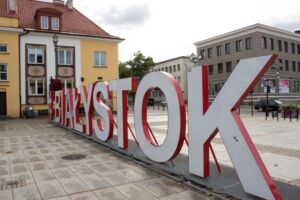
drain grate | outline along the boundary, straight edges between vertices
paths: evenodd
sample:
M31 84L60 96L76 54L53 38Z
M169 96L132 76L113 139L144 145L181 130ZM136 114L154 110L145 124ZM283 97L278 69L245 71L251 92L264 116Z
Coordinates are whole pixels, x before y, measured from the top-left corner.
M0 180L0 190L6 190L12 188L18 188L26 186L26 182L25 178L21 178L19 179L10 181L6 180Z
M86 158L86 156L82 154L72 154L68 155L61 157L63 160L71 160L69 161L80 160Z

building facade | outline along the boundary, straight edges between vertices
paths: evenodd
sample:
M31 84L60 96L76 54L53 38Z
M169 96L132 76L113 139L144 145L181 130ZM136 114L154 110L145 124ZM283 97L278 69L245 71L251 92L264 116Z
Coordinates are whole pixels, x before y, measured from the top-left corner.
M178 57L163 61L156 63L152 70L153 72L158 71L164 71L169 73L173 75L174 77L178 82L182 90L183 96L184 94L184 99L187 100L187 73L195 64L191 62L189 57L185 56L180 56L182 57ZM155 101L160 101L164 100L164 96L160 90L156 89L152 91L152 97L153 97Z
M208 66L209 76L209 91L210 95L215 96L220 90L238 62L242 59L273 54L274 53L278 55L278 58L273 66L266 73L261 81L254 88L253 94L257 96L265 96L267 83L271 88L271 95L281 98L300 98L300 34L283 30L260 24L255 24L250 26L227 33L201 41L195 43L197 50L197 55L201 58L200 65L204 64Z
M111 35L95 24L74 8L72 0L65 2L60 0L56 0L49 2L33 0L6 0L0 2L1 17L8 17L16 19L18 23L16 27L20 31L17 35L18 54L12 55L21 62L17 65L19 77L14 77L19 81L18 86L19 97L15 101L19 102L19 114L24 109L30 107L36 110L43 110L47 109L49 85L49 80L56 77L61 80L64 89L90 84L96 81L105 81L113 79L118 79L119 75L118 68L118 45L123 39ZM17 116L9 112L6 115L13 116ZM5 106L10 109L10 104Z
M18 117L20 112L20 102L19 98L20 94L19 74L19 35L22 30L18 28L18 19L11 17L0 17L0 116L5 116L9 114L14 117Z

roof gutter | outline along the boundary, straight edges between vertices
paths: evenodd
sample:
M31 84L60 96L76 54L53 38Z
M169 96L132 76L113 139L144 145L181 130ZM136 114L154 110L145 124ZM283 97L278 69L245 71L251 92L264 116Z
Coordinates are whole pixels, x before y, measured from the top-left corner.
M108 37L96 35L84 34L77 33L63 32L46 31L42 31L34 29L25 29L27 28L23 29L29 32L43 33L48 34L66 35L68 36L81 37L96 38L110 41L114 41L119 43L125 40L125 39L117 37L109 37L108 35Z

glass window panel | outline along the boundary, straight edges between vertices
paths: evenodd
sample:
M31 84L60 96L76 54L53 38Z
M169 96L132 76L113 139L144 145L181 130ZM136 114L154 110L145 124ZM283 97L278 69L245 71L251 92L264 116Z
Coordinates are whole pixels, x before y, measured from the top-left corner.
M65 64L65 60L64 57L65 59L64 55L64 51L63 50L59 50L59 64Z
M29 94L34 95L36 94L35 80L30 80L29 90Z
M101 52L101 65L104 66L106 65L106 53L105 52Z
M48 29L48 17L46 16L41 16L41 29Z
M72 84L73 86L72 81L73 80L67 80L67 87L68 89L72 88Z
M33 54L29 54L29 63L35 63L35 55Z
M43 56L38 54L37 57L37 63L41 64L42 62L43 64Z
M1 73L0 71L0 80L7 80L7 73Z
M0 45L0 52L7 52L7 46L5 45Z
M71 65L72 63L72 53L69 49L67 52L66 50L66 64Z
M7 68L5 64L1 64L0 67L0 72L7 72Z
M99 60L99 52L95 52L94 55L94 64L95 66L99 66L100 65Z
M59 18L55 17L52 17L52 25L51 29L54 30L59 30Z
M43 80L37 80L37 94L44 94Z

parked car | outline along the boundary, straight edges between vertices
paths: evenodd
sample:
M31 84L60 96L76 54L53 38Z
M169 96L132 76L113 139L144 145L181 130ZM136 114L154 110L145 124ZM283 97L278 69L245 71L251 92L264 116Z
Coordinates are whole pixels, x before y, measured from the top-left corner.
M260 111L262 112L266 112L267 110L267 106L268 108L268 111L279 111L280 109L280 107L282 103L281 101L269 99L268 102L268 106L267 105L267 100L265 99L263 100L261 100L256 103L255 108L255 109Z
M167 101L165 100L164 100L160 102L160 105L164 107L168 106L167 105Z
M148 98L148 103L147 101L148 106L153 106L154 104L154 99L152 98Z

